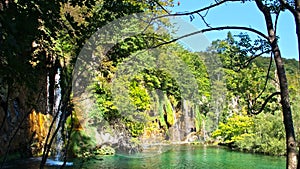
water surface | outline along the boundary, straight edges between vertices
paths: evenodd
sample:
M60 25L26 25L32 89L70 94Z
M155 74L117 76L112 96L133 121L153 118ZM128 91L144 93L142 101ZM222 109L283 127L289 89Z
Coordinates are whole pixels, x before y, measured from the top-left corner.
M94 159L83 163L82 167L87 169L110 168L121 168L128 169L151 168L155 169L157 168L164 169L181 169L185 168L192 169L197 169L201 168L208 169L217 169L215 168L224 169L278 169L285 168L285 158L281 157L276 157L253 154L248 153L236 152L222 148L211 147L195 146L176 146L169 150L160 154L155 154L155 156L142 158L138 156L134 158L127 156L122 155L110 156L104 157L103 160L98 160Z
M285 168L285 158L246 153L232 151L222 148L214 147L178 145L176 146L169 146L159 151L152 152L152 155L143 155L145 154L140 155L130 156L122 154L118 154L114 156L107 156L83 160L79 159L74 160L74 165L67 168L98 169L139 169L143 168L148 169L185 169L183 168L192 169L263 169L280 169ZM31 159L15 161L8 163L4 168L33 169L38 169L40 160L39 158L31 158ZM59 168L59 166L48 166L45 168Z

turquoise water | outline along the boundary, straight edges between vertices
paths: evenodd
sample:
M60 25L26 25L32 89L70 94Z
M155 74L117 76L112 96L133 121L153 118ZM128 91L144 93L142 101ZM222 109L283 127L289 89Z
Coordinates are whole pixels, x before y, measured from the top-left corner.
M73 166L68 168L99 169L143 169L141 168L150 169L185 169L183 168L192 169L262 169L278 169L285 168L285 157L276 157L253 154L244 153L231 151L223 148L196 146L187 146L181 145L179 146L173 146L163 150L163 152L157 153L157 151L152 153L152 156L146 155L131 156L119 154L115 156L107 156L96 159L75 160ZM7 164L5 168L32 169L39 169L39 159L30 159ZM45 168L56 168L59 166L49 166Z
M160 154L156 154L154 157L138 158L132 158L128 156L119 155L115 156L108 157L104 157L103 160L92 160L85 162L82 166L87 169L110 168L139 169L141 168L152 169L181 169L185 168L190 169L197 169L201 168L208 169L217 169L215 168L224 169L280 169L285 168L285 158L281 157L275 157L252 154L238 152L234 152L226 149L220 148L207 147L193 146L178 146Z

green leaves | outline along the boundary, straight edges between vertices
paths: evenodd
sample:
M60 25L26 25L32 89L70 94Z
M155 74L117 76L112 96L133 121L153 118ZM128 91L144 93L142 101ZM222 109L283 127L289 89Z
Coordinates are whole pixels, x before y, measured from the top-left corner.
M142 111L149 110L150 108L150 97L146 89L140 84L139 85L136 81L132 81L134 82L131 82L130 89L129 87L130 91L129 93L132 103L136 106L137 110Z
M248 131L253 125L254 124L252 119L250 118L252 117L241 115L233 115L233 116L227 119L226 123L221 122L219 125L218 129L216 130L212 133L212 137L216 138L219 137L221 138L221 142L223 142L227 144L231 143L235 143L237 141L244 140L246 136L252 135Z

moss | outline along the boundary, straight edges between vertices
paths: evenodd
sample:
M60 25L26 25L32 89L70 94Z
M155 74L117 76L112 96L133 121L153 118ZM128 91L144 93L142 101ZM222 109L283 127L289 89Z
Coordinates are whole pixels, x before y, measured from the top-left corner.
M160 128L166 128L166 122L164 118L164 108L163 110L164 102L163 97L160 97L159 99L159 103L158 110L159 116Z
M164 99L165 101L165 109L167 116L167 123L171 126L173 126L175 122L174 115L175 112L173 112L172 104L171 103L167 96L165 95Z
M137 137L143 134L144 132L145 125L141 122L137 122L137 121L135 122L127 120L126 119L125 124L130 133L132 137Z
M204 117L204 115L201 115L199 109L199 107L197 106L195 106L195 123L196 131L200 131L202 127L201 124L202 126L202 121Z
M76 130L72 132L71 137L70 149L69 150L72 155L76 157L80 157L84 155L84 153L89 152L94 146L95 148L95 143L91 138L87 136L83 130Z
M103 146L100 148L98 148L94 149L93 154L94 155L98 156L101 155L114 155L115 153L115 151L112 147L104 145L105 146Z

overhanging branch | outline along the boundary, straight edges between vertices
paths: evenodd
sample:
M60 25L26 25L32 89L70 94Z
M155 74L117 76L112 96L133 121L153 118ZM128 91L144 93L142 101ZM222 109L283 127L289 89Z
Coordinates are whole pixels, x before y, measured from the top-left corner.
M156 48L161 46L164 45L172 43L184 38L194 35L207 32L213 31L230 30L243 30L251 32L256 34L264 38L270 42L268 36L267 36L263 33L255 29L241 26L222 26L220 27L208 28L197 31L187 34L184 35L177 38L175 38L171 40L157 45L150 48Z

